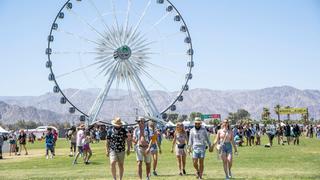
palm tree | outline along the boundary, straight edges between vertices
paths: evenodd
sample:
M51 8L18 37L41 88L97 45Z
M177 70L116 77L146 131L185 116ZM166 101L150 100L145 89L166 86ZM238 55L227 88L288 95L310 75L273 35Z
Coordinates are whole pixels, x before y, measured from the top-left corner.
M281 108L280 104L277 104L274 108L276 115L277 113L278 121L279 126L280 124L280 108Z
M269 108L263 107L263 111L261 115L262 116L262 120L266 122L270 120L270 113Z
M288 112L287 117L288 123L290 120L290 114ZM291 107L289 106L284 107L288 109Z

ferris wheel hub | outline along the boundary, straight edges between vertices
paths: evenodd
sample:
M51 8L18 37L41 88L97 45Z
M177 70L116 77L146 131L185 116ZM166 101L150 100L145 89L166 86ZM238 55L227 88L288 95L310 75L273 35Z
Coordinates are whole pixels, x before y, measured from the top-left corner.
M127 60L131 57L131 51L130 47L126 46L128 45L124 45L120 47L114 52L114 59Z

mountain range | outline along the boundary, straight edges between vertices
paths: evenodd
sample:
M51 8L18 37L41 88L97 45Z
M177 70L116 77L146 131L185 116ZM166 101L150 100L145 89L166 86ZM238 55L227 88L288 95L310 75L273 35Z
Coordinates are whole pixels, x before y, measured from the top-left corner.
M205 89L201 88L197 89L193 89L183 93L184 101L176 103L177 109L175 112L188 115L192 112L201 112L207 114L221 114L222 118L227 117L228 113L237 111L239 109L244 109L248 111L253 119L260 119L263 107L270 108L271 116L276 117L273 109L278 103L282 106L299 107L308 107L309 111L310 117L318 119L320 116L320 90L302 90L288 86L282 86L280 87L273 87L255 90L225 90L225 91ZM46 123L54 121L74 121L78 120L79 115L70 115L68 111L69 104L64 105L60 104L60 94L52 93L47 93L39 96L29 96L17 97L0 96L0 113L1 117L0 122L7 123L13 123L19 120L33 120L37 122L42 122ZM135 108L142 108L137 102L139 97L135 92L130 96L128 92L123 90L119 92L111 89L110 96L105 100L106 106L102 107L99 118L104 119L110 119L116 114L127 114L128 117L135 115ZM98 94L99 89L89 89L83 90L71 89L67 89L63 91L68 98L80 109L88 113L94 101ZM150 95L159 109L162 110L177 96L178 92L150 91ZM299 119L300 115L290 117ZM138 113L143 113L140 109Z

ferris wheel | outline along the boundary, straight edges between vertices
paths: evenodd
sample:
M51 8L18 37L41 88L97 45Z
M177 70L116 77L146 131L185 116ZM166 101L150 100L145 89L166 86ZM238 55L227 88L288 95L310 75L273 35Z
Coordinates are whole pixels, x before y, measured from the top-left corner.
M176 111L179 102L183 101L183 92L189 90L188 82L192 79L192 68L194 67L192 42L188 28L182 16L174 5L168 0L67 0L58 12L51 26L48 38L48 44L45 52L47 56L46 66L50 71L48 79L54 83L53 92L60 96L60 103L71 113L78 114L81 121L86 121L86 126L99 119L109 119L105 116L135 117L143 116L161 123L166 123L167 111ZM166 92L175 92L173 96ZM84 93L83 89L89 90Z

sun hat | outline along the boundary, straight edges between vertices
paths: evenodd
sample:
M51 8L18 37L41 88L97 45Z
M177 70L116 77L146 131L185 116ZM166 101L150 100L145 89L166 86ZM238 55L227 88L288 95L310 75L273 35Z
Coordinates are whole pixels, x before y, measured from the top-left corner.
M195 123L201 123L202 121L200 117L195 117Z
M122 126L123 124L120 117L116 117L116 118L112 120L111 124L114 126Z

